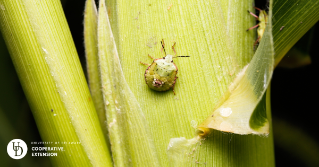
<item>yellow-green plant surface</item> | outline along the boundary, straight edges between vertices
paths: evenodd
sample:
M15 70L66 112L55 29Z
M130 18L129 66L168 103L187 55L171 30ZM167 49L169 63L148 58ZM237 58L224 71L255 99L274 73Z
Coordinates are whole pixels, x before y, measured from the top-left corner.
M64 151L57 152L59 155L51 158L53 165L60 166L79 166L83 165L88 166L111 166L111 159L107 147L89 91L86 82L62 8L60 1L56 0L48 1L25 1L23 0L11 1L0 0L0 8L1 31L3 35L24 91L34 116L43 141L49 142L45 146L56 147L63 147Z
M52 158L53 165L112 165L102 130L104 117L108 118L106 126L109 130L114 162L118 166L147 166L151 165L168 166L194 166L198 164L210 166L274 166L274 159L270 111L270 96L268 84L272 72L259 71L257 68L260 63L262 71L273 66L273 59L262 65L262 54L269 61L269 54L274 56L276 65L291 47L318 19L318 8L319 2L302 0L297 2L287 1L275 1L273 9L270 1L270 16L274 24L267 29L268 36L262 40L255 54L253 48L256 33L244 31L255 24L254 19L246 11L253 11L252 1L243 2L231 1L156 1L137 1L109 0L103 10L101 36L91 39L94 44L98 38L101 73L106 72L108 76L102 77L103 105L98 101L100 125L83 74L59 1L10 1L0 0L0 8L1 30L4 37L35 118L43 141L81 141L79 145L62 144L65 150L58 158ZM253 104L258 108L253 112L253 105L248 113L253 113L250 120L244 119L257 132L267 133L270 126L268 136L230 134L209 129L214 127L206 126L211 134L199 138L196 133L197 128L206 118L210 118L219 103L227 102L232 105L232 91L239 85L246 86L242 83L254 85L255 98ZM160 43L161 39L165 40L167 54L173 54L172 46L175 41L177 55L188 55L192 57L173 59L179 70L174 95L171 91L157 92L149 89L144 80L145 67L138 62L148 62L148 54L156 58L164 56ZM243 82L239 79L241 72L254 77ZM260 72L267 73L266 79L259 77L265 75L249 75ZM107 26L109 16L112 32ZM106 110L108 115L103 115L102 105ZM241 120L240 114L234 118ZM272 33L275 41L272 45ZM267 95L263 95L268 86ZM264 118L267 112L268 120Z
M186 144L176 149L180 154L173 158L177 154L166 153L166 149L171 147L170 139L184 137L184 140L194 138L197 127L213 110L218 101L224 96L230 85L244 66L249 63L253 55L254 32L245 32L247 28L254 25L254 19L247 13L247 9L252 10L251 3L238 3L233 6L234 2L210 1L201 2L195 1L190 1L186 3L177 1L141 1L135 2L107 1L108 12L117 46L125 78L146 117L161 165L166 166L173 163L177 165L186 164L191 166L199 163L209 165L224 165L257 164L263 166L274 165L272 137L228 135L217 131L213 132L205 141L197 138L190 141L190 148ZM149 89L144 80L144 73L147 68L139 63L149 61L147 54L157 58L165 56L159 43L164 38L167 54L173 54L172 46L175 41L177 55L188 55L192 57L173 59L179 70L177 82L175 86L176 96L171 91L163 92L157 92ZM234 154L239 150L246 150L243 152L258 152L258 154L249 154L237 156L225 156L225 150L221 147L229 147L227 154ZM265 142L265 147L256 147L253 143ZM267 159L267 163L263 163L262 159ZM223 142L232 144L225 146ZM179 139L183 142L183 138Z

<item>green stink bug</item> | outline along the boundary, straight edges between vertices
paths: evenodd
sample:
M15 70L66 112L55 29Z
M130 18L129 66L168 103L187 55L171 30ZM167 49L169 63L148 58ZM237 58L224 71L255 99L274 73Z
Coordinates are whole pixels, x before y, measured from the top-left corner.
M265 30L268 18L268 15L265 10L262 10L256 7L253 7L256 9L260 11L259 16L259 17L253 13L248 10L248 14L249 13L256 18L259 22L258 24L246 30L247 31L258 27L257 31L258 37L254 44L254 48L255 50L255 45L259 42L262 37Z
M191 57L189 56L176 56L176 52L174 48L176 41L173 45L172 48L175 54L175 56L169 55L167 55L164 47L165 46L164 41L162 38L161 45L162 43L162 48L164 51L165 57L156 59L152 57L149 54L148 56L153 59L153 60L152 64L149 64L141 62L140 63L149 66L146 70L144 75L146 83L149 87L150 88L157 91L166 91L170 89L174 92L174 96L175 94L174 87L176 82L178 69L176 65L174 64L173 59L173 58L182 57Z

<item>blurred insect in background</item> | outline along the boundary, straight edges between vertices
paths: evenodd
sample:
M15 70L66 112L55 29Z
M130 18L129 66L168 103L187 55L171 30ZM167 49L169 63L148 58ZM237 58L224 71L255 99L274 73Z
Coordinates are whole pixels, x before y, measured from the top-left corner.
M257 31L258 37L254 44L254 51L255 49L255 45L256 47L257 43L259 43L263 35L267 24L268 16L267 12L264 10L262 10L256 7L253 7L257 10L259 10L259 17L253 13L248 10L247 10L249 14L250 14L256 18L259 22L258 24L246 30L247 31L258 27Z

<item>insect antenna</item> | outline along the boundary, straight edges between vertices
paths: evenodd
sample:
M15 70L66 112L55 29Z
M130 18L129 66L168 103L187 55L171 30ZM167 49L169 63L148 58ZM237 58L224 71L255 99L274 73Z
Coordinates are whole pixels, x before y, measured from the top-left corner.
M162 48L164 51L166 57L166 55L165 47L163 46L165 46L163 38L161 42Z
M191 57L189 56L176 56L172 58L183 57Z
M261 9L256 7L254 7L255 9L261 11Z

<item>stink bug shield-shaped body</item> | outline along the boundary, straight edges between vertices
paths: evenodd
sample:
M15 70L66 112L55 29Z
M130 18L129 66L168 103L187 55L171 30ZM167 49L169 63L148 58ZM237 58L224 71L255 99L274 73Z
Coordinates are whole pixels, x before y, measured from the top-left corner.
M153 57L154 61L149 66L146 70L144 75L145 77L146 84L152 89L158 91L166 91L172 88L172 89L175 95L174 88L174 86L176 82L178 69L172 60L172 55L167 55L166 57L155 59Z
M166 55L166 52L164 46L164 40L160 41L166 57L155 59L149 55L148 56L153 59L153 60L152 64L150 64L139 62L142 64L150 66L146 69L144 76L145 76L145 78L146 84L152 89L158 91L166 91L170 89L172 89L175 95L174 88L176 82L178 69L174 62L173 63L173 58L180 57L190 57L188 56L176 56L176 52L174 48L174 47L176 43L172 46L173 51L175 52L175 56L170 55Z
M258 27L257 31L258 37L254 44L254 48L255 50L255 45L259 42L262 37L265 30L268 18L268 15L266 11L264 10L262 10L256 7L254 7L255 9L260 11L258 16L248 10L248 14L249 13L256 18L259 22L258 24L246 30L247 31Z

